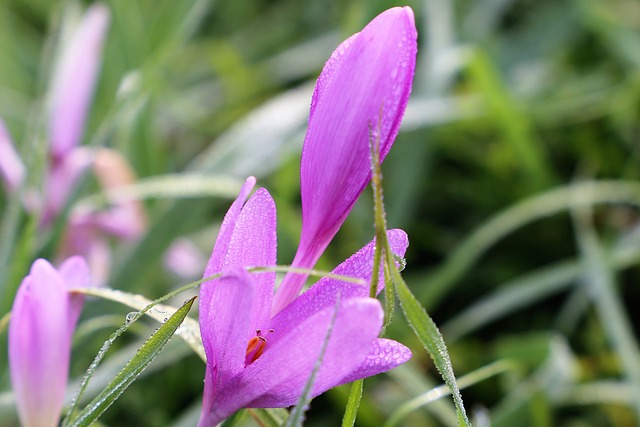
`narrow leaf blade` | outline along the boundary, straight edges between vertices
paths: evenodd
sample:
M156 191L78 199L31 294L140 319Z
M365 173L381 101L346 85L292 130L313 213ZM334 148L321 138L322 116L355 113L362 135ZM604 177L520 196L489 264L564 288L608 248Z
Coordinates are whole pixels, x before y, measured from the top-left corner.
M196 298L195 297L188 301L171 316L149 339L138 351L134 357L124 367L109 385L88 405L84 408L72 422L72 427L82 427L89 426L92 422L96 421L99 417L124 391L142 372L153 360L166 344L180 326L186 317Z

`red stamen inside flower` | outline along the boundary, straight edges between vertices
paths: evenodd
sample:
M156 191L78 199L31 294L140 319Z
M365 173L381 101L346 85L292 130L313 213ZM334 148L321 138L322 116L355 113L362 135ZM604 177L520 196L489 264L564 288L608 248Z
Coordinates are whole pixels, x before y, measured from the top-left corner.
M245 365L248 365L256 361L263 353L266 347L267 342L265 336L274 331L273 329L269 329L263 337L260 328L256 332L256 336L251 338L248 343L246 351L245 360Z

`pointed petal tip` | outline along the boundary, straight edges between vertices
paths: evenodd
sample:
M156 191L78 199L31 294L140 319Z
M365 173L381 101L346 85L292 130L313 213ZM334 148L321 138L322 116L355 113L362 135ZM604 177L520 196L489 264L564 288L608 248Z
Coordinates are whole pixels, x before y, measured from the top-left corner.
M380 145L380 161L384 160L396 137L410 96L415 69L417 48L417 34L412 10L408 8L394 8L381 13L359 33L340 45L326 64L317 82L304 143L301 164L301 189L303 224L299 249L295 260L300 267L312 267L344 221L371 177L369 143L372 128ZM285 279L285 286L294 281ZM299 286L292 286L293 290L299 290Z
M378 338L373 341L369 352L358 367L344 378L339 384L349 383L353 381L386 372L406 362L411 359L412 353L409 348L398 342L390 339Z

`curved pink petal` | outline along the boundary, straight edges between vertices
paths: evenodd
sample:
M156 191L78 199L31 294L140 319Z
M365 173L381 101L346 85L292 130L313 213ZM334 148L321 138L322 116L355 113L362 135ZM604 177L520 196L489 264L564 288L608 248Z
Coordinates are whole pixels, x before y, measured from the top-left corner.
M368 285L371 281L373 268L373 262L375 250L375 239L334 269L333 273L341 275L359 278L363 279ZM407 233L400 229L387 230L387 236L391 250L395 256L402 258L404 257L409 244ZM384 273L381 265L377 292L378 295L384 288ZM324 278L311 288L322 284L322 282L336 280L329 278ZM367 287L364 297L369 295L369 288Z
M220 386L244 369L245 353L249 339L256 332L251 330L250 320L255 299L254 286L251 276L245 271L240 268L234 268L218 279L206 283L201 285L208 290L210 306L200 312L200 328L207 361L207 370L205 378L205 388L202 411L202 418L206 419L211 407L215 402L219 394ZM203 316L203 312L208 314Z
M68 315L68 294L61 276L47 261L40 259L34 262L29 275L23 281L18 290L12 309L12 315L9 327L9 356L10 374L15 394L20 420L23 426L52 427L57 426L62 410L70 359L72 329L69 328Z
M127 200L114 202L108 209L97 212L72 212L77 215L85 215L84 222L91 222L103 232L125 239L135 239L145 231L147 221L142 202L138 200ZM136 177L132 168L124 156L116 150L102 148L96 151L93 170L103 190L116 191L121 187L132 185L136 182Z
M91 277L89 267L84 258L80 256L73 256L64 261L59 268L59 273L63 280L67 291L74 289L91 287ZM84 300L84 296L80 294L69 293L69 308L68 312L69 328L72 332L75 327L80 316Z
M357 297L369 297L369 285L362 285L331 278L323 278L302 294L276 315L272 319L269 327L277 331L299 323L313 314L326 308L334 306L339 299L343 301ZM368 284L371 279L375 246L375 241L372 241L337 267L332 273L350 277L362 279ZM405 232L397 229L387 231L389 242L393 252L398 256L403 257L408 246L408 239ZM378 288L379 293L384 287L383 272L381 268L380 286ZM276 334L269 340L276 342L281 338Z
M245 267L254 266L272 266L276 264L277 248L276 215L275 203L266 189L260 187L244 206L239 216L228 248L224 266L233 265ZM262 273L252 273L256 296L256 302L253 308L251 325L254 330L264 328L268 323L276 277L275 272L264 272Z
M273 346L269 342L263 355L223 386L209 414L208 422L199 426L213 426L242 407L285 407L295 404L312 372L314 366L319 357L328 330L334 315L335 307L328 307L303 321L286 332L286 337ZM312 390L312 396L316 396L339 383L339 381L359 366L369 350L371 343L380 331L383 316L382 309L378 301L368 298L354 298L339 304L330 338Z
M255 185L256 181L254 177L249 177L243 185L236 200L232 204L225 216L222 223L211 255L204 272L204 277L212 276L219 273L222 273L226 256L238 218L247 197ZM199 296L199 310L201 319L208 317L208 312L210 305L208 287L202 285Z
M312 267L346 218L357 198L371 178L370 133L374 133L379 145L381 161L386 156L398 132L411 90L417 50L417 37L413 13L409 7L388 9L377 17L359 33L342 45L329 61L318 80L302 154L301 169L301 187L303 222L300 244L292 265L307 268ZM281 310L297 296L306 277L302 275L288 275L276 295L273 314Z
M353 381L382 373L390 370L406 362L412 357L412 353L407 347L400 343L392 340L381 338L374 340L367 355L362 363L352 372L340 381L340 384L348 383Z
M52 154L55 162L59 160L80 143L90 102L93 92L101 61L102 47L111 15L106 5L97 3L88 8L78 28L65 48L55 73L54 77L51 100L51 111L49 133Z
M9 191L15 191L23 181L26 174L26 170L22 160L15 149L15 148L3 121L0 118L0 175L3 179L6 186Z

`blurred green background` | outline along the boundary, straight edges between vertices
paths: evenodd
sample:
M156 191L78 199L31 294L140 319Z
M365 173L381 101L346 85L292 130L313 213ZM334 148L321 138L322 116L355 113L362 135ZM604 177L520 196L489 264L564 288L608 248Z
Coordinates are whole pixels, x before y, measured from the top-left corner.
M461 385L465 404L476 426L640 426L640 354L638 349L640 224L640 3L632 0L425 0L404 3L414 8L419 35L419 54L413 92L401 132L383 167L388 226L406 230L411 241L404 278L441 328L458 376L468 375ZM136 243L115 242L110 286L155 298L189 281L166 270L162 256L177 237L193 238L205 258L213 245L217 227L237 188L233 183L253 174L275 197L279 216L279 263L290 263L300 231L299 157L314 80L334 48L383 10L402 3L378 0L262 0L107 0L112 16L101 72L84 140L86 145L111 147L123 153L142 182L157 175L204 173L216 180L232 178L218 197L188 193L177 178L169 182L167 192L144 200L150 229ZM61 24L79 15L89 2L33 0L1 0L0 5L0 111L25 161L43 155L44 101ZM193 425L199 412L204 364L176 339L151 367L101 419L104 425L174 426ZM449 397L409 411L407 405L441 383L434 366L399 314L387 334L411 347L415 357L405 366L365 382L365 394L357 425L455 426L455 417ZM16 239L3 274L3 294L17 286L35 256L54 257L57 235L37 235L26 214L13 224L9 219L9 197L0 195L3 241ZM104 340L122 323L128 308L102 301L88 301L76 339L72 376L79 379ZM373 238L372 197L366 192L317 267L329 270ZM153 323L137 326L114 346L94 384L97 391L150 333ZM338 425L349 388L341 387L313 401L307 419L308 426ZM16 425L6 367L0 364L0 426ZM99 190L89 176L76 200ZM37 170L29 178L37 183Z

